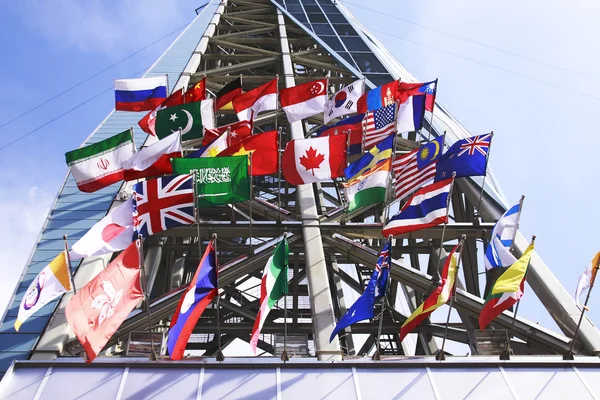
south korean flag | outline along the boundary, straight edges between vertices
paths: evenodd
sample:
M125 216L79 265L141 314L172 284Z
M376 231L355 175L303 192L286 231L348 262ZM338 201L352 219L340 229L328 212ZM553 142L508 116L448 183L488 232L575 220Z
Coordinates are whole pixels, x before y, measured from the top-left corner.
M364 93L364 85L365 87L364 79L359 79L336 93L326 102L324 112L324 121L326 125L331 120L337 117L357 112L357 101Z

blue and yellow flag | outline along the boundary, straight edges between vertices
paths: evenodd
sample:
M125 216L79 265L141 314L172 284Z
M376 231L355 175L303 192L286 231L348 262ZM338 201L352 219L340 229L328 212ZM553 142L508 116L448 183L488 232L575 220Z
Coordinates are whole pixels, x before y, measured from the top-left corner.
M370 171L374 168L392 157L393 151L394 139L395 133L390 135L385 139L371 149L369 151L356 161L348 166L344 171L348 183L352 182L355 179Z

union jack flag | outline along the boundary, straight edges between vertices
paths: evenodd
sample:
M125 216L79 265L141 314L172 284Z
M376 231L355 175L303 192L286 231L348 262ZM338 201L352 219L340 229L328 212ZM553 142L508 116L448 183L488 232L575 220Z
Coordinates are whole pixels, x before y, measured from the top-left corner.
M134 185L133 203L134 223L136 233L146 237L174 227L191 224L195 222L194 212L193 175L188 174L162 177L141 182Z
M375 301L384 296L386 291L391 262L390 255L391 242L392 241L388 240L382 249L376 265L375 270L372 275L376 278L375 295Z
M492 135L493 134L489 133L488 134L465 138L463 143L460 146L460 150L456 156L458 157L466 153L471 156L475 154L475 151L479 152L481 155L486 156L489 148L490 143Z
M472 176L485 176L486 174L489 150L493 134L488 132L488 134L480 135L459 140L452 145L443 155L437 163L435 179L436 182L443 180L448 179L454 175L456 178Z

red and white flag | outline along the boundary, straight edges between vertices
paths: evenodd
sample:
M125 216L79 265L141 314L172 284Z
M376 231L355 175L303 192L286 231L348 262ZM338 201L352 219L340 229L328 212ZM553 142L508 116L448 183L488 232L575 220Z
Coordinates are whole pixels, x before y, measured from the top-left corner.
M407 154L395 157L392 164L395 178L395 194L397 199L401 200L416 190L427 184L432 183L436 174L436 161L419 170L417 160L420 149L416 149Z
M396 130L396 105L394 103L389 105L366 113L363 129L364 131L364 149L367 150L374 146L386 138Z
M327 98L327 78L314 81L299 85L289 88L280 90L280 99L281 105L287 116L289 122L294 122L314 115L323 112Z
M230 144L233 145L243 139L252 135L252 122L244 120L212 129L204 128L204 136L202 142L202 146L207 146L215 140L229 129L230 133Z
M95 224L83 237L73 244L72 249L69 253L71 260L78 260L82 258L100 255L122 250L128 247L132 242L134 233L133 206L132 199L128 199L109 214Z
M346 166L346 150L347 134L338 135L314 138L293 140L287 143L282 159L282 170L285 178L290 184L294 185L322 181L342 176L344 176L344 169Z
M365 79L360 79L356 81L337 92L327 101L324 107L324 121L326 125L331 120L337 117L357 112L357 104L359 99L364 93Z
M74 295L67 305L65 312L66 319L84 348L88 357L88 364L93 361L130 313L143 297L142 289L140 283L140 262L139 251L136 240L101 272Z
M277 110L277 87L278 79L276 78L265 84L240 95L232 99L233 107L240 121L251 119L253 115L256 116L262 111Z
M172 173L172 167L170 161L171 158L178 158L182 157L181 137L181 132L178 131L143 149L136 153L121 165L124 169L124 180L129 181L142 178L169 174Z
M158 111L164 109L168 107L175 106L183 104L183 88L174 92L157 107L153 110L144 116L138 123L138 124L143 131L151 135L156 136L155 128L156 116Z

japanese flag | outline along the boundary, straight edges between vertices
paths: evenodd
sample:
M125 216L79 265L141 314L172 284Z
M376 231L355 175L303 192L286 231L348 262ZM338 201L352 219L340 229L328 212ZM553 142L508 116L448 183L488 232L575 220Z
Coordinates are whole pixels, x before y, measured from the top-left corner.
M346 165L346 150L347 134L341 134L339 135L305 139L299 139L288 142L282 158L282 168L284 176L288 183L294 185L322 181L342 176L344 175L344 169Z

